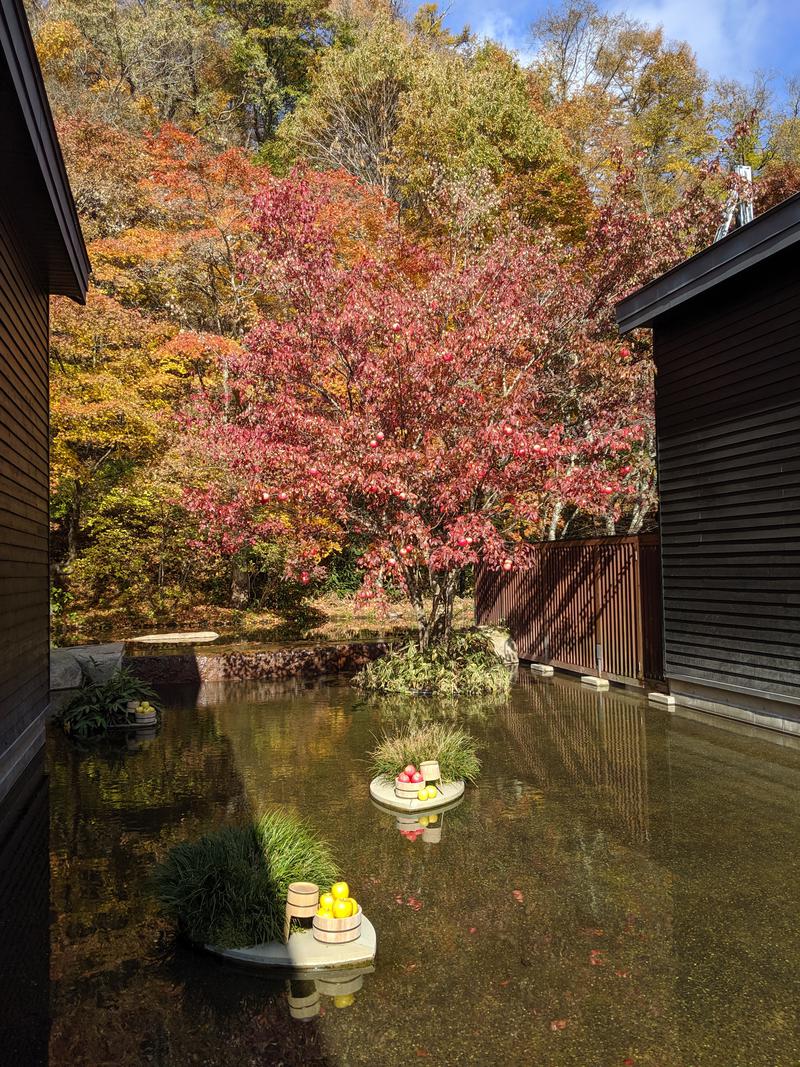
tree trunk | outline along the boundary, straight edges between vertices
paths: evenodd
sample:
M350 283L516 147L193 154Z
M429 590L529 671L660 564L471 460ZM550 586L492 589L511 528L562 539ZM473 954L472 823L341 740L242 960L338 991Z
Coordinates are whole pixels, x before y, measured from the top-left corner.
M421 597L415 605L413 598L418 627L418 642L420 650L425 651L448 642L452 632L454 603L459 580L460 570L456 570L437 577L432 581L432 597L430 607L426 612Z

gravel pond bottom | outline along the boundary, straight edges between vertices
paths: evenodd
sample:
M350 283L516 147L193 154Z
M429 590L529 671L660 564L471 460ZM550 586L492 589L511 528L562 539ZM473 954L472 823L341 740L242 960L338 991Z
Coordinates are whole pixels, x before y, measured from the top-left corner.
M193 693L172 689L158 736L80 751L52 728L48 739L51 938L37 941L51 978L38 1039L55 1067L307 1065L519 1065L523 1067L793 1067L799 1063L800 751L666 714L623 691L599 694L562 679L533 680L523 671L509 699L492 702L366 698L342 681L208 684ZM317 1014L315 990L240 972L177 944L146 890L151 867L174 843L280 805L302 814L332 844L353 891L378 932L376 965L344 997L322 984ZM481 743L482 777L432 833L377 808L369 798L366 755L380 732L413 717L449 717L473 731ZM293 1018L291 997L304 1002L307 1021Z

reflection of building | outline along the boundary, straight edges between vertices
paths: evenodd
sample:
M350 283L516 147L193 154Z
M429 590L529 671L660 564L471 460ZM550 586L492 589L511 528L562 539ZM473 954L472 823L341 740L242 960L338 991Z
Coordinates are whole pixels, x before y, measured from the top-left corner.
M44 773L42 749L6 798L0 822L0 1046L3 1062L44 1066L48 1061L49 1017L49 825L48 780Z
M49 295L57 292L81 301L85 298L89 265L28 26L20 0L0 0L0 301L0 598L0 800L8 791L43 743L43 717L49 697L49 575L48 571L49 413L48 366Z
M530 699L529 710L510 705L499 712L499 719L514 742L512 747L520 772L546 788L566 779L573 784L588 786L630 839L641 842L649 837L646 739L643 709L629 697L614 692L600 693L578 686L535 680L521 670L520 684L526 686Z

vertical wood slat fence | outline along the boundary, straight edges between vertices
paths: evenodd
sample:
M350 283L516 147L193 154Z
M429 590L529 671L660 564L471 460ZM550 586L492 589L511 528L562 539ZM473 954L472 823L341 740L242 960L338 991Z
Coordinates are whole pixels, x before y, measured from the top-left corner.
M570 670L596 674L616 681L641 683L663 679L663 655L660 546L657 534L540 543L535 546L534 566L511 574L482 570L476 577L476 622L504 624L509 628L521 658Z

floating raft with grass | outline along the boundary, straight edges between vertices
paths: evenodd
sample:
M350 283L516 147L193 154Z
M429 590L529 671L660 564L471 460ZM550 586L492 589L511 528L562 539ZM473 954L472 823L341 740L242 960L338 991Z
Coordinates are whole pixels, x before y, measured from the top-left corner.
M377 941L375 929L367 918L361 915L361 935L357 940L341 944L328 944L317 941L310 929L297 930L291 933L288 942L276 941L248 947L226 949L211 945L205 945L207 951L228 961L253 967L259 967L268 970L288 970L300 978L307 972L362 966L373 962L376 953Z
M422 814L440 809L444 806L449 805L463 796L465 784L464 779L459 779L439 785L436 798L423 801L415 797L401 797L396 795L395 786L395 781L379 775L370 782L370 795L375 802L385 808L394 811Z

